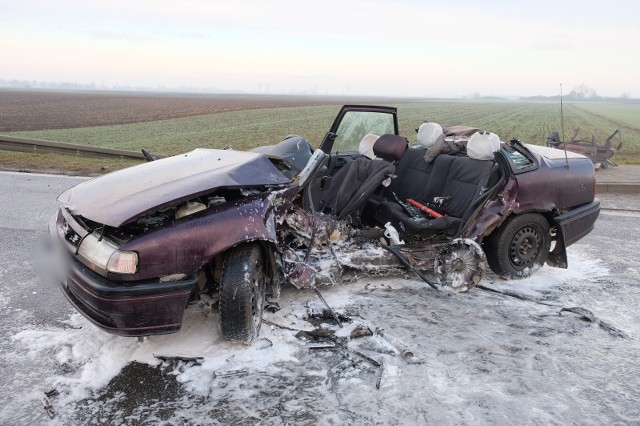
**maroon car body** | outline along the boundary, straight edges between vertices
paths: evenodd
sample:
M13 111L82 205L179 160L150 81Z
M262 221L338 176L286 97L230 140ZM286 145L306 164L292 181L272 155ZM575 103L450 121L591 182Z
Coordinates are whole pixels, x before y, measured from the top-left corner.
M393 174L409 151L399 137L395 107L343 106L318 151L301 137L289 138L279 144L250 152L204 149L155 161L92 179L66 191L59 198L61 205L49 229L70 261L66 275L60 279L63 293L78 310L100 328L119 335L140 336L179 331L186 304L203 292L219 296L223 334L233 340L251 341L259 328L261 311L267 296L277 297L280 285L286 281L302 288L350 278L349 271L374 274L399 273L406 267L422 270L434 269L441 283L479 268L480 272L464 277L472 288L486 269L485 250L494 271L512 260L515 272L529 273L529 267L545 263L567 267L566 248L592 230L600 205L594 197L595 183L593 164L579 155L558 156L549 148L525 146L516 141L504 144L491 163L497 179L482 191L446 231L430 231L387 254L367 260L385 229L371 212L386 202L376 180L368 193L357 193L345 204L354 208L342 215L323 204L324 191L338 183L343 187L368 186L339 180L340 175L361 177L365 171L382 178ZM355 141L373 130L388 135L394 149L380 146L378 152L394 157L379 161L365 161L345 135ZM505 242L516 253L495 254ZM457 250L471 250L474 256L458 257ZM320 267L335 258L334 269ZM473 257L473 265L463 264L466 257ZM412 236L400 230L406 240Z

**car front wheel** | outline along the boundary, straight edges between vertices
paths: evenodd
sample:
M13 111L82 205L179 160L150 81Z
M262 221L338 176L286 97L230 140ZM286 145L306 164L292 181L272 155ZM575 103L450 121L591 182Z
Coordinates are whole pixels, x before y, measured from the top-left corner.
M530 275L546 262L550 250L551 238L548 222L541 214L530 213L511 217L486 239L484 245L485 251L490 268L498 275L513 278L522 278Z
M256 244L244 244L230 250L225 256L219 292L220 321L223 336L228 340L251 343L258 334L262 323L262 313L265 302L266 276L265 272L264 259L260 246Z

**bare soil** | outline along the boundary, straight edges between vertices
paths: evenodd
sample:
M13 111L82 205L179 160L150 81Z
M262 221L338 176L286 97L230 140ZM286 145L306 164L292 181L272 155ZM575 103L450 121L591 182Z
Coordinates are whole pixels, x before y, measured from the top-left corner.
M363 103L411 101L416 100L388 99L357 97L267 95L249 94L186 94L164 93L37 91L25 90L0 90L0 132L71 128L153 121L174 118L250 109L353 103Z

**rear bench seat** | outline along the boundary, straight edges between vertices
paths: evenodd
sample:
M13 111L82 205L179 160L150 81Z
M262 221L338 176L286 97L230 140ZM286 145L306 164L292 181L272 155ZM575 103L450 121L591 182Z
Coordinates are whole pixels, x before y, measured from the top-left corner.
M383 199L373 199L367 209L378 223L383 224L389 222L404 235L421 235L428 236L437 232L441 232L451 235L455 234L466 211L472 203L499 179L500 173L497 165L493 160L493 148L483 133L476 138L468 140L472 147L468 151L469 155L477 158L446 155L439 155L432 164L426 163L424 156L426 149L421 147L408 149L397 165L396 172L397 177L385 191ZM446 216L442 218L419 221L415 221L400 204L395 201L394 192L402 202L412 198L423 204L429 204L437 211ZM437 197L442 197L442 203L436 207L432 205Z

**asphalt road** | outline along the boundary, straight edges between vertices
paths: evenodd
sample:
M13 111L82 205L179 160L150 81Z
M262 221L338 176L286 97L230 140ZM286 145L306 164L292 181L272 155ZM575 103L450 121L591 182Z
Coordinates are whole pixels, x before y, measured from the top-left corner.
M640 327L640 297L638 245L640 238L640 196L608 194L601 196L605 208L593 232L569 250L572 255L568 272L545 268L523 284L504 282L490 275L482 283L500 289L511 289L555 307L474 289L466 295L439 295L414 280L357 282L354 286L323 291L328 300L364 324L381 326L392 331L418 355L409 363L394 354L392 348L380 349L381 339L365 341L359 349L371 351L386 362L380 391L373 386L379 373L345 353L301 349L291 332L275 328L263 330L273 347L259 353L213 341L225 350L199 366L182 363L156 366L131 361L141 357L131 339L103 337L103 333L85 324L77 331L79 319L68 321L74 312L58 289L36 272L38 244L56 207L56 195L83 180L78 178L0 172L0 424L129 424L165 422L181 424L226 423L381 423L590 424L640 424ZM58 416L50 421L40 402L44 391L53 386L68 390L89 373L87 355L123 358L113 378L81 396L51 397ZM284 290L281 311L267 318L277 323L303 329L300 312L313 294ZM616 337L597 325L572 314L558 315L559 306L582 306L626 333L628 338ZM235 356L247 377L210 380L216 359L228 364ZM86 345L99 345L91 353Z

